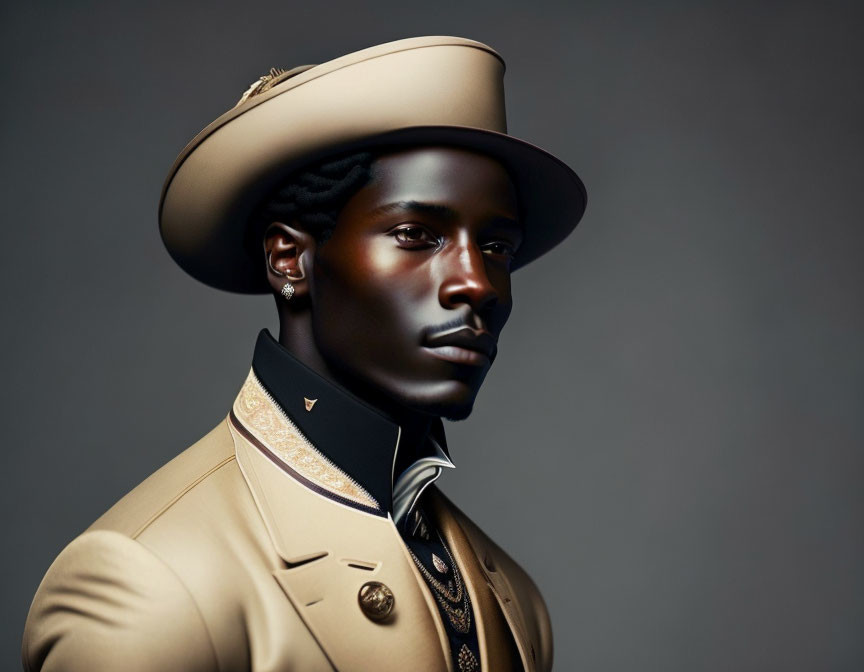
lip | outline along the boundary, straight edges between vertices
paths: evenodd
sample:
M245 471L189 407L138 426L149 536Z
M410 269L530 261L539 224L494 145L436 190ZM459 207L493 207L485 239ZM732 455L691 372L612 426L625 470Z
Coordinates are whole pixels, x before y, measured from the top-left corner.
M495 338L488 332L484 330L475 330L467 326L433 334L425 339L424 347L435 357L452 363L480 366L491 364L496 352L497 343Z

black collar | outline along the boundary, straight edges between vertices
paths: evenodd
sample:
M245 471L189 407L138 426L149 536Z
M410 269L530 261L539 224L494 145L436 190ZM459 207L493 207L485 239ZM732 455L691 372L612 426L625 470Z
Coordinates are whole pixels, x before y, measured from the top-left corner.
M273 337L267 329L262 329L258 336L253 357L252 368L260 382L313 446L367 490L384 510L392 512L395 460L401 431L397 423L344 388L325 379L299 360ZM431 425L431 434L448 456L442 421L437 417ZM433 446L427 441L420 457L436 454ZM312 409L307 411L308 401L313 401Z

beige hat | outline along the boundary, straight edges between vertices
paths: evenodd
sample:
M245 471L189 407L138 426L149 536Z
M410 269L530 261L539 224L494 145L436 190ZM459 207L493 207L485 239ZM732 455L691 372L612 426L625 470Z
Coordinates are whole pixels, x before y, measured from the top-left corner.
M159 210L160 232L170 254L185 271L210 286L242 293L269 293L263 259L252 255L246 237L249 218L262 199L298 168L333 154L364 149L417 144L450 145L468 148L494 157L508 168L517 185L524 226L524 239L511 268L519 268L557 245L574 229L584 212L587 194L579 177L559 159L532 145L507 135L503 86L504 62L494 50L481 43L457 37L434 36L404 39L368 48L316 66L303 66L287 72L273 71L250 87L238 104L197 134L175 160L163 187Z

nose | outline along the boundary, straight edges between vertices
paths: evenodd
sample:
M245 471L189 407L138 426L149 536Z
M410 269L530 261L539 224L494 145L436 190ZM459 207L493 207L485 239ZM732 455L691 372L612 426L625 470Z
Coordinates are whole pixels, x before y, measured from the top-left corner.
M457 245L454 241L448 255L443 255L442 261L444 265L443 276L439 291L439 298L441 305L448 309L455 308L462 304L468 304L477 313L482 313L497 304L499 300L499 293L488 274L485 259L482 250L472 241L465 241Z

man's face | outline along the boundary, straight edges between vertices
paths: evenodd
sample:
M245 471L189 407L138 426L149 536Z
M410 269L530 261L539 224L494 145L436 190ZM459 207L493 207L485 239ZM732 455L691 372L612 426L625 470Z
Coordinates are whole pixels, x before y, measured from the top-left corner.
M454 419L463 418L470 414L477 392L497 353L497 339L512 309L509 262L521 239L515 188L504 168L491 158L462 149L433 147L406 150L380 156L372 166L372 180L349 199L339 214L333 236L317 250L311 281L312 325L316 345L329 366L349 378L415 410Z

